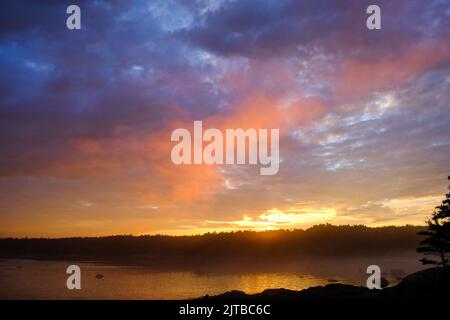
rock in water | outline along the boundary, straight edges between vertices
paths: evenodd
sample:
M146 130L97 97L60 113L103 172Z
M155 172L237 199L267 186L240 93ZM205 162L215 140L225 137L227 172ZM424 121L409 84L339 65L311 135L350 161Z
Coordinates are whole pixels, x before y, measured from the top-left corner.
M385 277L381 277L381 287L384 288L388 286L389 286L389 282Z

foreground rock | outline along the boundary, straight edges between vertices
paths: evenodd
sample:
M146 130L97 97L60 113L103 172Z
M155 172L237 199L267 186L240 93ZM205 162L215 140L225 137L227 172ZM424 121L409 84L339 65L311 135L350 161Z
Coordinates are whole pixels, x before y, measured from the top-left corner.
M412 274L404 278L398 285L380 290L370 290L365 287L361 287L336 283L321 286L313 287L299 291L286 289L268 289L256 294L247 294L244 292L235 290L214 296L205 296L199 299L224 300L350 300L395 299L411 299L432 298L436 297L441 298L450 297L450 282L449 273L441 268L432 268Z
M450 298L450 270L446 270L442 268L431 268L411 274L402 279L398 285L389 288L382 291L382 297L391 298L407 299L410 298L424 298L445 297Z

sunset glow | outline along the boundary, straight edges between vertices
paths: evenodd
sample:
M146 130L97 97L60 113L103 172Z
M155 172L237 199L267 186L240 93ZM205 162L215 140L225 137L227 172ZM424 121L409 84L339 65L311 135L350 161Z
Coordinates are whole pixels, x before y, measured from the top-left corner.
M395 1L378 1L383 10L383 28L375 31L365 28L367 1L307 2L268 0L261 6L258 1L160 1L130 1L114 7L101 0L83 3L83 29L74 32L63 29L65 9L61 3L62 18L58 17L55 4L31 4L27 14L14 17L14 24L3 12L0 39L1 92L0 97L0 237L37 237L95 236L117 234L195 234L208 232L305 228L318 224L362 224L370 226L423 224L445 193L450 161L450 12L443 1L410 1L403 6ZM280 165L275 175L260 175L260 166L244 164L206 164L176 165L171 160L171 133L178 128L190 128L201 119L204 128L230 129L279 129Z

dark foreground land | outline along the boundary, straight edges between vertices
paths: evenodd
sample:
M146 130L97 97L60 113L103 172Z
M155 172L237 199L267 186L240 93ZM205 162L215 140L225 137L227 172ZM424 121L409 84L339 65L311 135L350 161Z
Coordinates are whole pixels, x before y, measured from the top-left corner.
M220 295L214 296L205 296L198 299L203 300L297 300L301 301L342 300L380 301L401 300L418 300L427 299L448 300L450 297L450 271L442 268L430 268L409 275L400 281L397 285L379 290L371 290L365 287L342 284L337 283L324 286L313 287L299 291L284 289L268 289L256 294L247 294L241 291L230 291Z

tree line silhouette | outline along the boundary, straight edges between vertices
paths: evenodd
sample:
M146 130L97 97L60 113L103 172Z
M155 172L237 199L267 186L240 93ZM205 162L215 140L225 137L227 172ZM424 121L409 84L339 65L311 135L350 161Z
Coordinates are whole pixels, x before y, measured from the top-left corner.
M242 231L222 233L207 233L202 235L184 236L153 235L135 236L127 235L100 237L85 237L50 239L44 238L8 238L0 239L0 256L5 257L55 258L74 257L97 259L105 259L129 257L133 256L142 258L188 256L192 257L237 256L256 256L279 257L294 255L323 256L341 256L387 254L395 254L405 251L413 251L419 243L421 237L416 234L424 228L410 225L402 226L392 226L372 228L360 225L352 226L348 225L340 226L327 224L315 226L307 229L265 231L261 232L249 231Z

